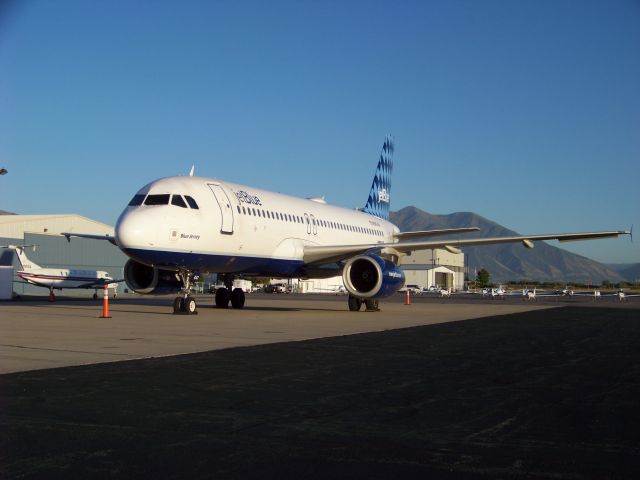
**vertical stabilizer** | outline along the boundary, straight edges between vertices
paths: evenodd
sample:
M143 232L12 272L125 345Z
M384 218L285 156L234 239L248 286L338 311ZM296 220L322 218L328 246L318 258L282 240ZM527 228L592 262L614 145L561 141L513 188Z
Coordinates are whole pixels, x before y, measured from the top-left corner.
M10 245L6 247L15 251L19 261L21 265L22 270L27 270L40 269L41 267L30 260L28 258L24 250L24 246L16 246Z
M388 220L389 216L390 200L391 178L393 163L394 142L391 136L387 136L384 142L375 174L367 202L362 211L379 217Z

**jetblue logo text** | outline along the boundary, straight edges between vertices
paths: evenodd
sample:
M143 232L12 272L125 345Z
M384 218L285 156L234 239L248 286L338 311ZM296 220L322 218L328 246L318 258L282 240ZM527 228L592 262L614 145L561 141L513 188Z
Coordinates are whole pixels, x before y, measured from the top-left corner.
M239 192L235 192L235 194L239 202L244 203L251 204L259 206L262 206L262 204L259 198L259 197L250 194L245 191L237 191Z

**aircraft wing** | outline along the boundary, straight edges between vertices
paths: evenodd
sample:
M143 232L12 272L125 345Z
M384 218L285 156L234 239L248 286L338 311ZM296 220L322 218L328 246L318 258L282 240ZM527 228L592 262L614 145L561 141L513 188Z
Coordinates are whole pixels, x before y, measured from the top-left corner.
M114 237L110 235L103 235L87 234L67 232L62 232L61 235L63 235L68 239L66 240L70 242L71 237L85 238L101 240L105 240L117 246L116 242Z
M458 247L521 242L528 248L533 248L533 241L552 240L558 240L562 242L593 239L614 238L620 235L631 234L627 231L606 231L602 232L593 232L558 234L552 234L483 238L466 239L458 240L454 239L434 241L418 241L394 243L386 243L351 245L319 246L304 246L304 263L330 263L340 261L365 252L379 252L385 249L385 253L408 253L412 251L430 249L443 248L453 253L460 253Z

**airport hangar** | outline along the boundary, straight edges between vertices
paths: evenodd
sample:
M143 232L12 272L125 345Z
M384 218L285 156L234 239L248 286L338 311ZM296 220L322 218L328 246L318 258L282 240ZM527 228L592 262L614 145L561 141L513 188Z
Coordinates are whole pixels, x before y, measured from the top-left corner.
M44 215L10 215L0 215L0 245L37 245L36 250L26 247L25 252L29 259L44 268L63 268L106 271L114 278L123 278L123 268L128 258L118 248L109 242L78 238L69 243L60 233L67 231L71 232L113 235L113 227L76 214ZM47 289L23 283L15 274L21 267L16 255L11 250L1 249L0 254L0 265L14 265L13 291L20 295L48 295ZM80 292L86 292L92 295L94 290L76 290Z
M113 227L76 214L42 215L24 215L2 214L0 218L0 245L37 245L36 251L30 248L26 249L27 256L37 264L44 268L66 268L107 271L113 278L123 278L123 269L128 258L115 246L109 242L75 237L70 244L66 238L60 235L61 232L72 232L102 235L114 235ZM405 273L407 285L416 285L422 288L436 286L458 290L463 289L465 271L464 254L454 254L442 249L418 251L403 257L400 264ZM328 279L316 279L304 280L299 283L298 291L302 293L325 293L344 286L340 276ZM0 253L0 265L13 265L14 269L14 280L20 280L15 274L21 267L12 251L3 249ZM14 293L19 294L34 294L47 295L46 289L14 281Z

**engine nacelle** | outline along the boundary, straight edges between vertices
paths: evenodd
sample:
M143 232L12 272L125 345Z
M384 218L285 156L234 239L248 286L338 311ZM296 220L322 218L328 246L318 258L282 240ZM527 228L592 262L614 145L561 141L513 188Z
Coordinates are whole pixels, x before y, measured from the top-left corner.
M400 269L392 262L376 255L368 254L355 256L347 262L343 270L343 279L345 287L349 293L358 298L374 298L387 297L395 293L404 285L405 279L404 272Z
M131 259L129 259L125 265L124 270L124 278L126 283L129 288L137 293L144 294L166 294L178 292L182 289L182 283L177 276L175 272L148 266Z

